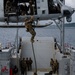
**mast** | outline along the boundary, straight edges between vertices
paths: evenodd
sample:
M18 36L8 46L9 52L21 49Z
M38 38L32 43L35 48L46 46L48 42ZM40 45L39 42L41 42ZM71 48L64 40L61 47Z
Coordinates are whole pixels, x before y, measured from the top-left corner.
M60 35L60 39L61 49L62 53L65 53L64 42L64 25L65 21L64 17L62 18L60 24L61 22L60 26L61 24L60 28L61 27ZM64 3L62 4L65 4L65 0L60 0Z

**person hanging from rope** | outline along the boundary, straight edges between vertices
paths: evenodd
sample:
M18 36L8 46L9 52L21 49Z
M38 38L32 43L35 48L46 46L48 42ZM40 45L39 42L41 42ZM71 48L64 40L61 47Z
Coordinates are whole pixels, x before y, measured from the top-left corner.
M34 42L34 38L36 34L36 33L32 25L32 24L34 21L34 17L32 15L29 19L25 19L25 27L27 30L25 31L30 32L31 36L32 34L31 40L32 44Z

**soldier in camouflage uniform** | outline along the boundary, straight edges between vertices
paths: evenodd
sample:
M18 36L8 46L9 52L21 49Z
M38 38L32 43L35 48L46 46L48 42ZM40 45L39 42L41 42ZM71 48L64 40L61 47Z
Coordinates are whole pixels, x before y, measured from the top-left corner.
M7 0L5 8L5 12L9 13L11 10L11 5L12 5L10 1L8 0Z
M34 13L34 9L33 4L33 0L30 0L29 3L28 9L29 8L30 9L30 13L28 14L33 15Z
M27 66L25 58L22 58L24 59L20 61L20 62L21 74L24 75L24 74L27 75Z
M57 74L59 70L59 64L57 60L55 60L55 67Z
M59 64L57 60L55 60L53 64L53 70L52 68L53 73L57 73L56 72L58 73L59 68Z
M32 64L33 62L31 58L29 58L29 69L32 70Z
M27 69L29 72L29 62L28 58L26 58Z
M34 38L36 34L36 33L32 25L33 21L34 21L34 17L32 16L31 15L30 19L26 19L25 22L25 27L27 30L25 31L30 32L31 36L32 34L31 40L32 44L34 42Z
M54 61L51 57L50 63L51 69L54 63Z

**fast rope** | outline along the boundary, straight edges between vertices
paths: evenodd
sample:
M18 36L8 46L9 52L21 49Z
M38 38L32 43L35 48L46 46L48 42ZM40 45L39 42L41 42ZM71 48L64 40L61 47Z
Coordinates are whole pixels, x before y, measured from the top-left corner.
M35 68L35 72L37 75L37 64L35 54L33 42L31 42L32 46L33 55L34 57ZM35 11L34 6L33 4L33 15L35 14L34 11L35 13L34 9ZM32 1L34 2L34 0ZM34 3L34 4L35 4L36 3Z
M35 55L34 48L33 42L31 42L32 46L32 48L34 59L35 67L35 71L37 74L37 64Z

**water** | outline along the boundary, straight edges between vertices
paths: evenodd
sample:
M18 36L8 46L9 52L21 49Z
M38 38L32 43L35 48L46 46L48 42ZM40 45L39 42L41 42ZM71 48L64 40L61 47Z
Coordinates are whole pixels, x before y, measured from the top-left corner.
M6 43L10 43L11 42L13 44L15 40L17 33L17 29L15 28L0 28L0 44L1 42L3 47L4 47L8 44ZM58 41L60 42L60 30L56 27L54 28L37 28L35 29L36 33L36 36L43 37L47 37L45 36L51 37L55 37L57 40ZM71 45L75 47L75 32L74 34L75 30L75 27L65 27L65 43L69 43L67 44ZM26 32L25 28L21 28L20 30L19 28L19 37L27 37L27 36L31 37L31 34L27 32Z

